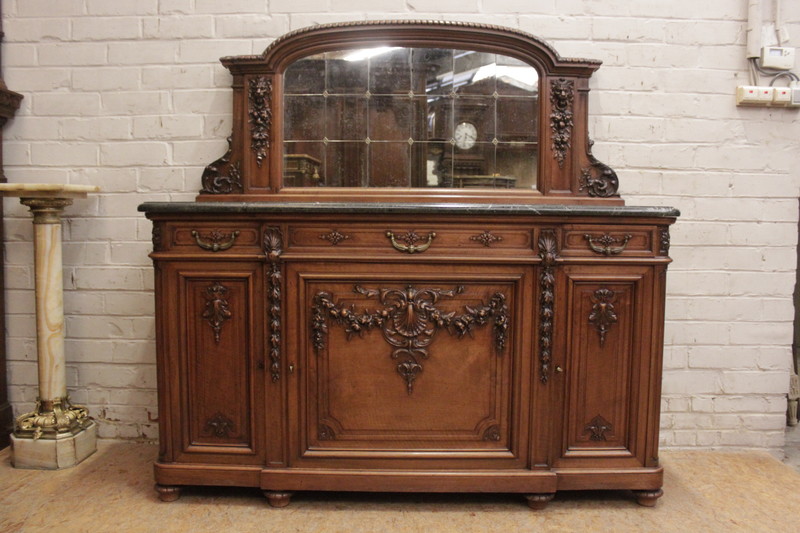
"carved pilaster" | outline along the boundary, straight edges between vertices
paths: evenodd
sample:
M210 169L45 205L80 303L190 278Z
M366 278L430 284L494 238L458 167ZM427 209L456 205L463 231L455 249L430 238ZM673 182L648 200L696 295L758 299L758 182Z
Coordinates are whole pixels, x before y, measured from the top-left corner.
M256 155L257 166L261 167L264 159L266 159L270 142L272 117L271 101L272 91L272 80L267 76L258 76L249 79L249 119L251 127L251 149Z
M280 379L281 361L282 324L281 320L282 310L282 272L281 265L282 243L282 234L279 227L268 227L265 232L263 242L263 247L269 263L267 278L268 285L269 321L270 330L269 345L270 369L272 381L276 382Z
M552 135L552 141L551 146L554 158L558 161L559 167L563 167L568 151L571 146L571 135L574 124L573 119L574 81L561 78L551 81L550 99L552 106L550 117L550 123Z
M555 266L558 252L555 230L551 229L545 229L541 231L538 243L539 253L542 263L540 277L539 322L539 345L541 380L543 384L548 382L552 357L553 329L555 294Z

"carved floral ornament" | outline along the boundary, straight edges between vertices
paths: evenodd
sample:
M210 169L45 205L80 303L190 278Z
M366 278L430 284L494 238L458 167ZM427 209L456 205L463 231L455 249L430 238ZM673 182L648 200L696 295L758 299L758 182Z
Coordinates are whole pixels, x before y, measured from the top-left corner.
M384 340L392 347L391 358L398 361L395 369L405 381L408 394L413 393L413 384L423 369L422 360L430 358L429 348L437 332L442 330L459 338L472 334L473 328L494 322L495 347L499 356L505 350L510 322L505 294L498 292L491 295L488 303L475 306L465 306L463 314L458 314L454 311L444 311L436 306L442 298L451 298L463 292L464 288L459 286L451 290L432 288L419 289L410 285L403 289L367 289L356 284L353 291L368 298L377 298L383 307L373 312L365 310L358 312L353 305L346 307L337 303L329 292L318 292L313 298L312 332L312 343L319 353L325 348L329 322L343 326L349 339L355 336L363 337L370 329L381 328Z
M268 277L269 329L270 333L269 340L270 374L273 382L277 382L280 378L282 325L281 320L282 276L280 257L282 253L283 239L280 228L270 227L265 232L263 240L263 247L269 263Z
M201 316L206 320L211 327L214 335L215 342L219 345L222 328L225 322L231 318L232 314L227 297L229 289L218 282L214 282L206 288L205 296L206 300L206 304Z

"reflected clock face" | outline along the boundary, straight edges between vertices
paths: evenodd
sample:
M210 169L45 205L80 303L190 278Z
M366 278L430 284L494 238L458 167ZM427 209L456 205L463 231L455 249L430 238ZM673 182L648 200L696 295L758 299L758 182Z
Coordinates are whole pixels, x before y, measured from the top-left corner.
M468 150L476 144L477 138L477 130L476 126L469 122L462 122L455 126L454 136L455 144L460 150Z

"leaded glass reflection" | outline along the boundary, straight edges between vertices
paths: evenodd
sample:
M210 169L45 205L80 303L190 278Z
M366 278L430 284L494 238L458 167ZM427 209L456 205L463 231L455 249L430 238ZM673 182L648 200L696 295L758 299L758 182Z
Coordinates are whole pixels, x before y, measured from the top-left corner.
M538 147L538 75L535 69L520 60L492 53L440 48L409 48L391 46L327 52L306 57L291 64L284 73L284 156L286 178L285 186L359 187L536 188Z

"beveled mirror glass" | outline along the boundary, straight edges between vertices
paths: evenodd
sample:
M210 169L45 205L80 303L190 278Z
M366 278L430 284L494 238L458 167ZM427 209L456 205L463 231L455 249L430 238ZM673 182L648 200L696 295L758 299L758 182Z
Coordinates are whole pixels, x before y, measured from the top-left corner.
M288 65L283 76L283 127L284 187L369 187L500 188L535 189L537 180L539 75L533 67L517 59L498 54L446 48L378 47L327 52L302 58Z

